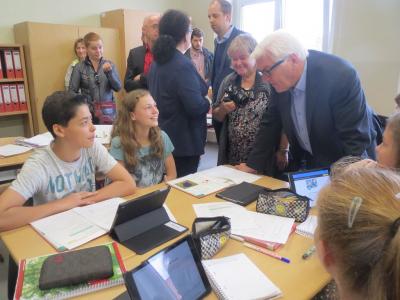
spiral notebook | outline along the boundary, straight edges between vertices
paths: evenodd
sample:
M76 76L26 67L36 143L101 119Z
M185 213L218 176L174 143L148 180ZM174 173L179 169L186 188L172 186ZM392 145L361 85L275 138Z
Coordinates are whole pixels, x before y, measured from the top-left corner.
M203 260L202 263L206 272L207 276L214 291L217 295L219 299L228 300L259 299L271 299L276 298L282 295L280 289L263 273L256 266L244 253L234 255L217 259Z
M113 275L107 279L91 281L90 282L73 285L57 288L53 288L45 290L41 290L39 287L40 272L45 259L53 254L31 258L24 259L19 262L19 266L18 277L15 290L14 300L24 300L33 299L37 300L44 299L66 299L117 285L123 284L123 272L125 272L125 268L119 252L118 244L114 242L112 243L106 244L110 251L112 261Z
M305 221L297 226L296 233L307 237L313 238L315 230L317 226L317 216L315 216L309 215Z

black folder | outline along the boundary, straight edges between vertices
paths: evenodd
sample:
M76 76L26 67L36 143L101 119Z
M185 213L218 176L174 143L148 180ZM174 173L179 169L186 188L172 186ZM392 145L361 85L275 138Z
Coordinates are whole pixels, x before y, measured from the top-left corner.
M222 199L244 206L249 204L254 201L258 199L259 194L264 191L269 189L261 186L246 182L241 183L227 188L223 191L216 194L216 196Z
M134 200L121 203L118 208L110 233L111 237L126 247L139 254L143 254L148 251L175 237L188 230L186 227L171 221L163 205L171 187L168 187L140 197Z

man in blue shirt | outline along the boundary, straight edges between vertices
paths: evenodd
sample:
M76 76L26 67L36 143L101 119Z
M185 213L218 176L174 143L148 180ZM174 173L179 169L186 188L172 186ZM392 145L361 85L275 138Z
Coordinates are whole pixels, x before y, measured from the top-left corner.
M317 51L307 50L291 35L283 31L276 31L264 39L251 54L256 60L257 67L263 74L263 79L271 84L274 88L272 100L268 110L264 115L253 149L246 164L239 165L240 170L251 172L257 171L273 176L273 160L279 137L282 131L286 132L290 145L290 151L293 157L293 169L327 167L340 158L347 155L375 157L376 135L373 113L367 104L361 84L355 69L346 61L338 57ZM289 149L278 149L286 154Z
M227 54L227 51L231 42L235 37L243 32L231 25L232 17L232 5L227 0L213 0L210 4L208 10L208 17L211 27L217 36L214 42L215 49L211 79L211 85L213 94L212 101L214 103L216 99L221 82L225 77L233 71L230 60ZM219 136L222 125L222 123L213 119L213 124L216 134L217 140L219 140Z

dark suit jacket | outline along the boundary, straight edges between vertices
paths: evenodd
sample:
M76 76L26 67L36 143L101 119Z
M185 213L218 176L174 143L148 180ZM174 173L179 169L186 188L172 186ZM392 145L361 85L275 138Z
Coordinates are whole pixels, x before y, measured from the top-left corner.
M141 88L146 89L148 88L147 81L147 75L143 74L144 68L144 62L146 49L143 45L130 50L127 60L127 67L124 82L124 87L127 92L137 89ZM141 73L140 80L133 80L134 77Z
M173 57L167 63L160 65L155 61L152 63L148 77L149 90L156 102L159 110L159 125L169 136L175 148L173 155L178 157L189 156L195 156L203 154L206 140L206 115L210 107L209 103L205 98L208 88L205 82L198 73L190 59L176 49Z
M307 60L306 89L306 113L307 125L312 151L312 155L302 149L299 144L291 115L291 95L290 90L279 94L274 91L270 107L265 113L252 151L247 162L247 166L269 175L273 175L272 162L274 158L274 151L282 130L287 134L290 144L290 150L296 163L305 157L308 168L323 167L327 166L344 156L350 155L374 157L376 133L373 126L372 111L368 106L357 73L349 63L338 57L320 52L310 50Z

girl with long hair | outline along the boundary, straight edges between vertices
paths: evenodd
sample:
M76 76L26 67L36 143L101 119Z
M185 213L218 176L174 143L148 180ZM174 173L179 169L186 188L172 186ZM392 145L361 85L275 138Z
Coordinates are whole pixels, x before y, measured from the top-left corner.
M170 180L176 178L176 169L174 159L172 155L174 147L168 135L158 127L158 117L159 113L155 101L147 90L139 89L128 93L121 103L116 120L113 127L110 154L126 168L135 179L137 186L141 187L145 187L156 184L164 180Z

